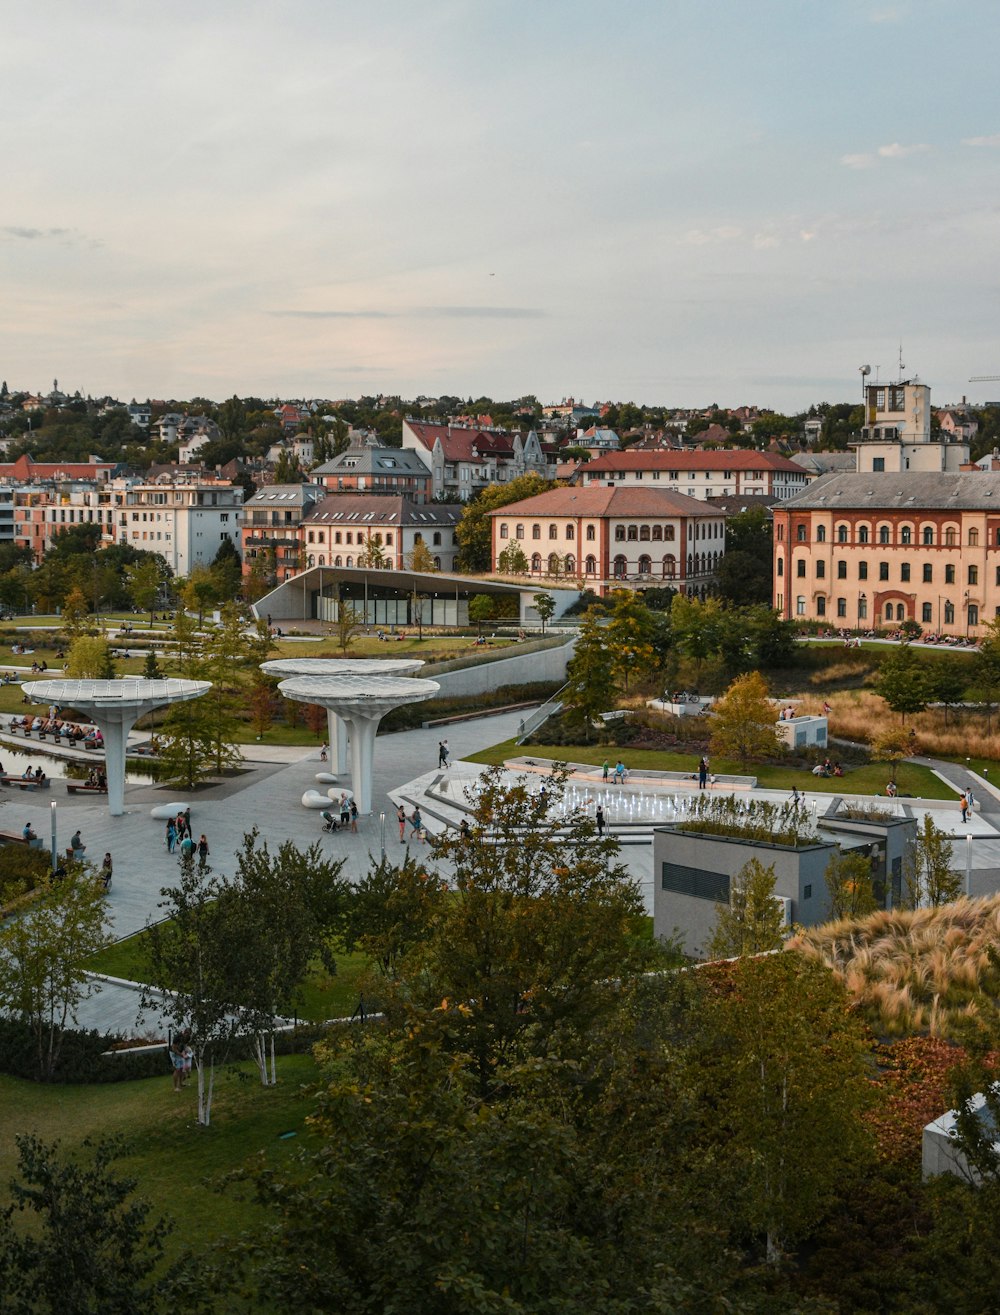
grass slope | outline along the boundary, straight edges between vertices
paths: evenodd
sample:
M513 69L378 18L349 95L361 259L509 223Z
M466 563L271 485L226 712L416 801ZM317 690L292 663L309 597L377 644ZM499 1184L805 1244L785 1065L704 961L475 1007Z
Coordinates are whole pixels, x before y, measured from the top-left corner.
M515 740L508 740L469 756L469 760L477 763L502 765L507 760L519 757L584 763L599 766L607 759L611 764L620 756L631 770L679 770L691 773L697 770L697 756L666 751L619 749L615 746L570 746L518 745ZM883 764L847 766L843 777L827 779L813 776L808 769L763 765L746 769L735 761L712 759L712 770L720 774L755 774L760 787L791 790L794 786L814 792L854 795L875 795L883 793L889 777L888 768ZM912 763L901 763L896 774L900 794L918 798L956 800L957 794L928 769Z

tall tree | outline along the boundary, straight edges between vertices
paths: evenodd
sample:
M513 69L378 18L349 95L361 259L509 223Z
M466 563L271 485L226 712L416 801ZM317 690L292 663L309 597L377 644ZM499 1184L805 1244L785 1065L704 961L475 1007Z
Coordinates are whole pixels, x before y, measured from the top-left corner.
M826 869L825 878L829 894L831 919L860 918L876 911L878 904L875 896L870 859L862 852L853 851L845 852L838 848L831 856Z
M154 614L164 577L165 563L159 564L156 559L150 557L142 561L126 568L125 574L128 593L133 604L139 610L149 612L149 624L152 629L154 618Z
M729 904L718 906L715 928L707 946L708 954L715 959L757 954L780 949L783 942L785 926L783 910L774 895L775 881L774 864L764 865L755 858L748 861L731 881Z
M712 725L710 745L712 753L725 758L732 758L743 764L760 761L779 752L782 747L776 733L776 713L768 694L767 684L760 672L754 671L736 679L712 709Z
M482 638L482 625L494 616L494 599L492 595L484 594L476 594L468 601L468 616L470 621L477 626L478 637Z
M157 1272L171 1226L162 1219L151 1219L150 1204L134 1196L136 1179L119 1176L110 1167L124 1149L114 1141L84 1142L85 1159L81 1161L33 1135L17 1135L18 1176L10 1181L11 1203L0 1212L0 1266L3 1272L2 1307L6 1315L56 1315L61 1312L101 1312L107 1315L133 1315L137 1311L158 1312L168 1309L163 1276Z
M421 538L414 545L410 553L406 555L406 564L409 571L416 573L434 573L438 569L435 563L434 556L425 541Z
M498 556L497 563L497 568L500 573L511 575L526 575L529 569L529 561L523 549L517 540L511 540Z
M915 909L923 906L938 907L959 898L963 892L963 880L961 874L953 869L953 846L946 833L938 827L929 813L925 813L919 822L914 840L908 846L904 861L905 888L904 907Z
M26 912L0 926L0 1009L21 1018L30 1028L35 1043L38 1078L51 1081L58 1066L66 1025L77 1023L78 1006L99 988L87 972L86 961L112 941L102 883L94 880L88 869L78 870L76 865L67 880L44 880L39 897Z
M891 710L900 714L904 726L907 715L924 710L933 691L928 670L919 660L909 644L900 644L898 648L884 659L874 682L874 689L885 701Z
M555 611L555 600L550 593L543 591L533 595L533 606L542 623L542 630L544 635L548 621L552 618Z
M592 607L585 613L573 654L567 665L567 679L564 694L567 719L582 729L587 743L592 738L594 726L601 714L613 709L616 693L611 652L605 638L605 627L601 624L605 617L603 609Z
M553 487L553 483L535 474L524 474L504 484L491 484L469 501L464 510L456 531L460 547L456 564L461 571L484 572L492 569L492 525L491 512L509 504L537 495Z
M704 662L719 650L721 611L717 600L709 599L704 602L678 593L671 603L671 625L675 643L681 652L695 662L695 682L699 683Z
M630 679L639 672L648 671L653 661L653 615L642 601L631 590L614 590L612 613L604 634L611 653L612 668L616 681L624 691L628 692Z

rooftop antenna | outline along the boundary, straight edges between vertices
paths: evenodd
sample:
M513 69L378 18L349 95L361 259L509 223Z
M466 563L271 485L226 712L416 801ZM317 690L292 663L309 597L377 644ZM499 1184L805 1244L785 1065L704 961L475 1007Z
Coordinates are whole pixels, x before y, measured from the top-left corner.
M899 382L903 382L905 366L902 357L902 345L900 341L899 348L898 362L899 364Z

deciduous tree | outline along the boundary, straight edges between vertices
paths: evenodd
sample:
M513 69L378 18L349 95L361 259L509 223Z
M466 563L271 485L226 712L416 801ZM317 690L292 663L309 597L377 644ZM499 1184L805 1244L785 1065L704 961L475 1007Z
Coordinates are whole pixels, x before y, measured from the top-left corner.
M553 487L553 483L533 473L519 476L507 483L489 485L466 504L456 532L460 546L457 561L458 568L463 571L484 572L492 569L492 519L490 513L501 507L542 493Z
M533 606L542 623L542 630L544 635L548 621L552 618L555 611L555 599L550 593L543 591L533 595Z
M829 894L831 918L861 918L875 911L878 906L875 896L870 859L864 852L852 851L845 852L838 848L831 856L826 869L825 878Z
M775 873L773 864L765 866L757 859L750 859L731 880L729 904L718 906L715 929L706 947L710 957L722 958L767 952L780 949L784 938L785 923L782 907L774 895Z
M874 682L874 689L885 701L891 710L900 714L904 726L907 715L924 710L932 693L930 674L908 644L900 644L898 648L884 659Z
M904 864L906 891L904 898L904 907L915 909L925 905L937 907L961 897L963 890L962 875L953 869L953 846L946 833L938 827L929 813L925 813L918 823L915 839L908 847Z
M594 725L601 714L612 709L615 701L616 687L613 671L611 652L605 638L605 628L601 623L605 615L602 609L591 607L585 613L573 654L567 665L567 679L564 695L567 719L582 729L586 743L592 739Z
M754 671L738 678L712 708L712 725L710 745L713 754L734 759L743 764L760 761L779 752L781 747L775 728L777 719L774 707L769 698L767 685L760 672Z

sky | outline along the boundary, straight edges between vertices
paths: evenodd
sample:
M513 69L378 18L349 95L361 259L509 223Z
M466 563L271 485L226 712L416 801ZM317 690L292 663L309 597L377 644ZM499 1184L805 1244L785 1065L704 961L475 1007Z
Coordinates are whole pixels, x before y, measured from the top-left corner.
M0 44L0 375L13 388L148 398L427 396L607 400L678 406L759 404L780 411L860 398L860 365L887 379L903 371L932 385L935 404L1000 399L1000 383L968 383L970 375L1000 375L1000 4L995 0L352 0L176 0L168 6L127 0L13 0Z

